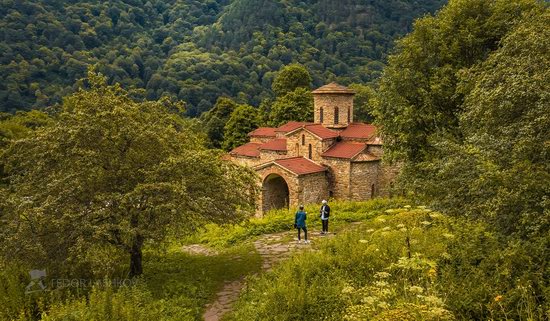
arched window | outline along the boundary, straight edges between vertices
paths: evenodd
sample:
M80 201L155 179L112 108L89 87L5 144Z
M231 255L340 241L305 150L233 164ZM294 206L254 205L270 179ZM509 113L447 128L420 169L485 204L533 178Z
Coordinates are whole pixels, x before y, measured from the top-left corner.
M305 134L302 134L302 145L305 145Z
M308 155L309 157L307 158L312 159L312 146L313 145L309 144L308 149Z
M298 156L300 156L300 151L299 144L297 143L295 144L296 154Z
M324 110L322 106L320 109L320 116L319 114L320 118L319 116L320 123L323 123L324 117Z
M371 186L371 199L374 198L375 192L375 186L373 183Z
M347 112L347 122L348 124L351 123L351 112L350 107L348 107Z
M335 107L334 114L334 124L338 124L339 122L339 108L337 107Z

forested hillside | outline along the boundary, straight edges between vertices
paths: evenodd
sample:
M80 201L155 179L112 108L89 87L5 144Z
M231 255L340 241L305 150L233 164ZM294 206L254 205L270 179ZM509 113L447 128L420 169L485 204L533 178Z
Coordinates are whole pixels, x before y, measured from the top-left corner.
M378 77L394 39L410 31L413 19L426 13L435 11L446 1L440 0L419 1L401 0L348 0L344 1L316 0L233 0L169 0L57 1L23 1L1 0L0 12L0 111L12 111L44 107L58 102L76 87L75 81L85 76L88 66L97 64L97 70L106 75L111 83L118 82L128 88L132 86L144 89L144 98L155 99L166 96L188 103L188 112L192 117L210 109L218 97L224 95L235 97L239 103L248 103L257 106L265 98L272 98L271 83L278 69L292 62L300 62L308 68L316 86L333 79L348 84L352 82L368 82Z

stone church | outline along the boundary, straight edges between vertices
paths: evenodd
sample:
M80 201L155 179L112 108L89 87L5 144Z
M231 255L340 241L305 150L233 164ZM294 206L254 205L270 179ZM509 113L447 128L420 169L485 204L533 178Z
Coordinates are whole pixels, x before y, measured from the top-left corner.
M398 171L397 167L382 163L382 139L377 134L377 128L370 124L353 122L353 101L355 92L334 82L313 91L314 103L314 123L290 121L277 128L261 127L248 134L251 141L230 151L228 158L237 163L253 168L259 175L261 190L257 204L258 214L276 208L296 207L300 204L319 203L324 199L332 198L357 201L370 199L379 196L389 196L394 178Z

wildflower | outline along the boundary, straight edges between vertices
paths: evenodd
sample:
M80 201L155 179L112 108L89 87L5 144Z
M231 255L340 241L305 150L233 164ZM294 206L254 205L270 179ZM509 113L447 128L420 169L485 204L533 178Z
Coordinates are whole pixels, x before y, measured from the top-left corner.
M399 224L395 227L398 228L403 228L406 226L403 224Z
M342 290L341 293L345 294L349 294L354 292L355 289L351 286L350 285L346 285Z
M368 243L368 241L364 239L359 240L360 243Z
M389 231L390 229L390 227L385 227L381 230L384 231Z
M494 299L495 302L497 302L501 301L503 297L501 296L503 295L497 295Z
M378 308L379 307L383 309L385 309L389 308L389 304L385 302L381 301L383 302L379 302L378 304Z
M430 277L434 277L437 273L436 269L433 266L429 271L428 269L428 274Z
M386 219L382 218L378 218L377 221L383 223L387 222L386 221Z
M370 229L366 230L367 233L371 233L374 232L374 229Z
M400 229L399 230L399 231L404 232L408 231L407 230L406 228L402 228Z
M431 225L431 222L426 221L422 221L421 224L425 225L423 226L427 226Z
M388 278L391 274L387 272L377 272L376 274L375 272L375 277L381 279Z
M430 217L434 219L437 218L441 217L441 214L440 214L436 212L433 212L429 214Z
M407 209L412 207L409 205L405 205L404 208L408 208Z
M368 297L365 297L361 300L363 304L364 303L371 305L375 303L376 299L377 298L370 296L366 296Z
M409 292L410 290L411 292L420 294L423 293L424 289L422 287L418 286L410 286L409 288Z
M452 239L455 237L453 234L449 233L444 233L443 235L445 238Z
M417 206L418 209L425 209L428 207L424 206Z

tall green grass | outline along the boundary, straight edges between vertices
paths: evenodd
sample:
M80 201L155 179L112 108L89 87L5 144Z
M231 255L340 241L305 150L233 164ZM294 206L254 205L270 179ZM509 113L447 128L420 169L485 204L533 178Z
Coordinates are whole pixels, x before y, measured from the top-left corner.
M266 234L292 230L294 222L294 215L297 210L295 207L290 209L272 210L262 217L254 217L239 224L231 224L223 225L209 224L192 236L185 239L185 243L202 243L213 247L222 248L240 243L256 236ZM387 209L399 207L408 204L408 201L399 198L385 199L380 198L364 202L338 201L330 201L331 211L330 226L335 227L346 223L366 220L382 213ZM319 216L320 204L311 204L304 207L307 214L307 224L309 229L321 229L321 222Z
M528 253L532 248L505 243L486 226L462 220L453 220L424 208L406 208L388 211L364 224L357 230L353 230L324 241L317 250L296 254L292 259L276 267L273 272L254 279L239 300L234 311L226 320L457 320L544 320L550 318L549 289L543 262L535 262L543 248Z

